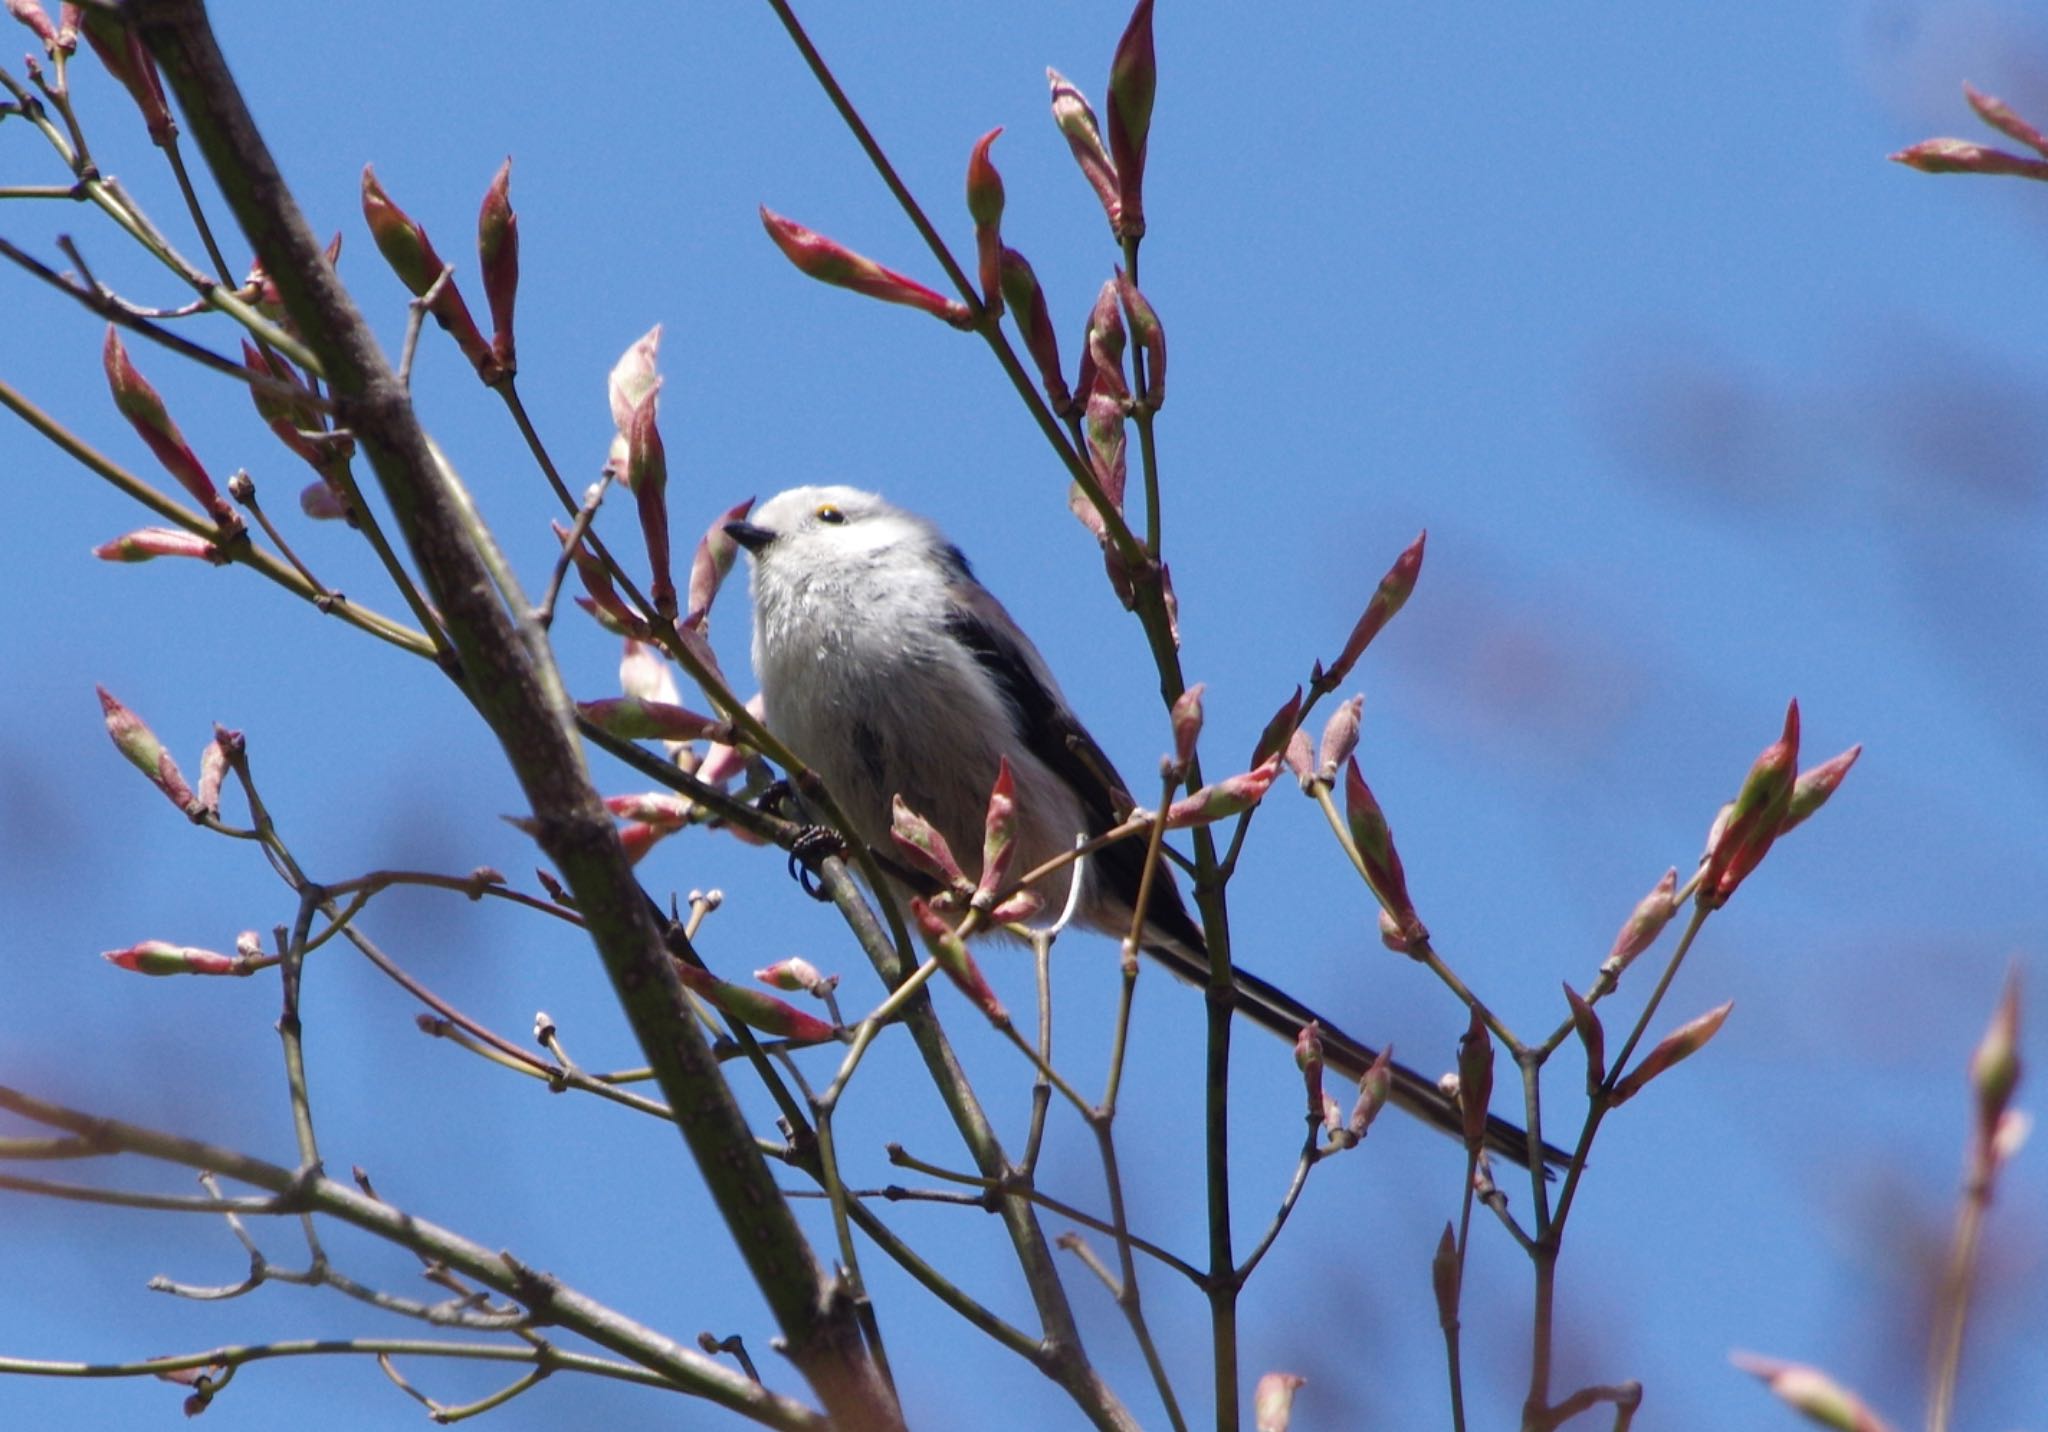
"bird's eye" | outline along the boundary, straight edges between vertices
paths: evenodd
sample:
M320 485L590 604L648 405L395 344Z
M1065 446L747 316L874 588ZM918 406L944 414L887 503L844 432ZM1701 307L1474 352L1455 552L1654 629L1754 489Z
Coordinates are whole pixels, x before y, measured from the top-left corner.
M837 525L843 524L846 520L845 513L838 507L831 504L824 504L817 508L814 515L819 521L830 524Z

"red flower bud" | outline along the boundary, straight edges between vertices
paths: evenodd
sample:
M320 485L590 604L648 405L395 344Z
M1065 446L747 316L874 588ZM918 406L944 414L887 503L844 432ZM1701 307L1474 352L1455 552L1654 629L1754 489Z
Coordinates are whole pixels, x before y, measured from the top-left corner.
M105 561L137 563L160 557L179 557L198 558L219 565L228 561L226 554L213 542L181 529L148 526L125 534L93 548L94 555Z
M744 519L751 509L755 498L749 497L714 519L700 540L693 555L686 598L685 624L701 629L708 618L710 608L720 587L734 566L738 551L738 545L726 530L727 525Z
M1401 554L1382 579L1334 663L1316 678L1316 684L1325 691L1339 685L1370 643L1405 603L1413 591L1422 566L1426 536L1426 530Z
M1004 191L1000 176L989 157L990 146L1003 130L999 127L984 135L973 147L966 179L966 200L975 228L980 286L983 303L990 316L1000 316L1003 309L1001 219L1004 206Z
M1061 371L1056 334L1041 287L1028 261L1016 249L1004 248L1000 256L1000 278L1006 305L1040 374L1049 406L1057 414L1065 417L1074 401Z
M245 975L252 972L247 963L234 957L194 947L185 947L158 940L147 940L122 950L103 952L102 958L122 969L149 976L196 975Z
M1278 773L1281 758L1275 753L1253 769L1200 789L1172 804L1166 816L1169 829L1182 829L1206 824L1248 811L1260 803Z
M973 888L942 834L897 795L892 797L891 839L915 867L933 874L950 889L962 891Z
M835 1027L772 995L718 979L700 968L678 961L674 966L683 984L727 1014L749 1026L796 1044L818 1044L838 1039Z
M823 976L810 962L799 957L789 957L754 972L754 977L761 982L786 991L802 990L821 998L837 987L838 976Z
M7 10L15 19L33 31L51 53L55 53L57 46L57 31L37 0L6 0Z
M1405 874L1385 816L1353 758L1346 763L1346 822L1373 891L1402 934L1411 953L1427 941L1428 933L1416 914L1405 883Z
M1967 83L1963 87L1967 102L1983 121L2048 158L2048 138L2032 125L2023 120L2004 102L1978 91Z
M2015 176L2048 181L2048 160L2027 158L1959 139L1939 138L1920 142L1888 156L1890 160L1929 174L1960 173Z
M790 262L809 277L887 302L913 307L961 328L972 327L973 316L963 303L945 298L934 291L762 206L759 211L765 229Z
M1860 756L1862 746L1858 744L1823 763L1800 773L1794 785L1785 821L1778 832L1781 836L1807 819L1829 799Z
M1489 1031L1479 1011L1475 1008L1471 1013L1467 1031L1460 1039L1458 1048L1459 1100L1465 1142L1469 1151L1476 1153L1484 1146L1493 1075L1494 1052Z
M506 375L473 319L451 273L445 282L439 282L447 268L421 225L399 208L382 188L371 166L365 165L361 182L361 199L364 216L379 251L407 289L417 298L435 292L426 309L452 338L486 384L498 381Z
M494 176L480 207L478 226L478 252L484 290L493 325L491 348L494 359L507 377L517 370L513 319L519 275L518 219L509 202L509 174L511 161L509 157Z
M170 115L155 62L134 26L125 24L110 11L95 9L82 12L83 27L88 43L110 74L127 90L143 116L152 142L165 147L178 136L177 126Z
M168 413L159 395L132 364L115 328L109 324L103 350L103 365L116 407L170 474L194 499L202 504L226 540L243 532L243 520L224 499Z
M1290 697L1266 724L1251 753L1250 764L1255 767L1274 754L1283 752L1290 738L1299 725L1302 706L1302 690L1298 685Z
M1567 982L1563 987L1570 1009L1575 1030L1585 1049L1587 1068L1587 1091L1590 1096L1596 1093L1605 1076L1604 1049L1604 1029L1595 1011Z
M1676 911L1677 872L1674 866L1636 906L1618 933L1602 969L1617 975L1653 944Z
M1116 281L1129 332L1138 345L1146 364L1144 388L1139 397L1144 406L1155 412L1164 405L1167 355L1163 328L1152 305L1129 279L1122 268L1116 268Z
M1321 1119L1325 1101L1323 1086L1324 1052L1318 1023L1312 1020L1300 1029L1294 1047L1295 1062L1304 1075L1309 1117Z
M1193 760L1198 739L1204 721L1203 696L1206 689L1205 683L1196 683L1188 687L1172 704L1170 716L1174 742L1174 760L1183 771Z
M628 696L575 703L579 714L603 731L622 739L657 739L669 741L688 741L700 739L729 739L731 732L726 723L670 703L642 700Z
M1006 1010L975 964L964 943L950 925L922 899L913 897L911 909L927 947L947 975L998 1028L1010 1023Z
M1732 1008L1732 1000L1683 1025L1668 1035L1633 1069L1615 1085L1612 1103L1617 1106L1632 1097L1657 1076L1705 1046L1722 1025Z
M1786 822L1796 777L1799 742L1799 712L1796 699L1789 704L1782 735L1758 756L1743 784L1712 847L1699 886L1699 900L1707 909L1719 908L1762 860Z
M122 755L144 773L179 809L196 818L202 812L200 804L172 757L145 722L102 687L96 687L108 732Z
M1054 120L1064 136L1082 173L1102 204L1113 231L1121 233L1119 226L1121 206L1118 178L1109 154L1105 148L1095 114L1084 95L1058 72L1049 68L1047 74L1051 90L1051 107Z
M672 621L677 613L677 595L672 578L666 495L667 472L664 446L657 425L657 392L650 392L635 408L626 431L627 449L626 480L636 499L637 510L650 565L649 599L660 617Z
M1122 359L1126 343L1116 283L1114 279L1105 282L1092 309L1085 329L1082 356L1075 392L1084 401L1091 401L1098 390L1121 403L1129 391L1123 375Z
M1359 1095L1347 1124L1347 1129L1353 1143L1362 1141L1381 1110L1387 1105L1391 1095L1391 1069L1392 1051L1390 1046L1380 1052L1362 1076L1359 1083Z
M1142 199L1142 183L1148 136L1157 85L1152 23L1153 0L1138 0L1112 61L1107 112L1110 149L1118 177L1119 207L1116 218L1120 238L1135 239L1146 233Z
M992 786L985 822L982 868L974 899L992 906L994 894L1004 885L1016 848L1018 818L1014 774L1005 756L999 759L999 770Z

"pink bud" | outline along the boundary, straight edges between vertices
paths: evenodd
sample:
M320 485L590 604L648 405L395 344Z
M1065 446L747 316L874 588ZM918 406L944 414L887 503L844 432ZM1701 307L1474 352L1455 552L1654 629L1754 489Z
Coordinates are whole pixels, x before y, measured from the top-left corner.
M1172 704L1170 718L1173 733L1175 762L1183 770L1192 762L1204 718L1203 697L1206 688L1205 683L1196 683L1188 687Z
M1668 870L1658 883L1636 906L1619 931L1603 969L1610 968L1616 975L1652 945L1676 912L1677 871L1675 867Z
M471 315L452 275L435 287L448 266L440 258L422 226L399 208L382 188L371 166L365 165L361 182L361 205L374 242L390 267L414 297L424 297L431 289L435 296L425 305L440 327L450 335L484 382L493 383L507 376Z
M609 734L622 739L658 739L668 741L730 738L730 728L726 723L698 714L678 705L655 701L644 701L630 696L576 703L579 714Z
M1304 793L1313 793L1318 776L1315 765L1315 757L1307 734L1298 726L1288 738L1284 756L1285 762L1297 777Z
M106 727L118 750L147 777L181 810L196 817L201 809L197 798L183 777L175 761L145 722L102 687L97 687Z
M150 527L130 532L93 548L94 555L105 561L137 563L160 557L198 558L218 565L228 560L224 552L212 542L181 529Z
M804 991L819 997L831 992L838 983L838 976L825 977L809 962L799 957L791 957L776 962L755 972L754 977L761 982L786 991Z
M1132 339L1137 343L1146 363L1145 385L1140 398L1146 408L1156 411L1164 405L1167 351L1163 328L1152 305L1129 279L1122 268L1116 270L1116 281L1122 306Z
M169 112L155 62L142 42L138 28L121 22L112 11L95 9L81 13L84 32L89 44L110 74L127 90L143 116L152 142L164 147L177 138L178 129Z
M1939 138L1920 142L1890 155L1889 159L1925 173L1937 174L1954 173L2015 176L2048 181L2048 160L2027 158L1959 139Z
M1781 1401L1816 1424L1842 1432L1892 1432L1888 1424L1859 1399L1817 1368L1738 1352L1731 1355L1731 1361L1742 1370L1758 1378Z
M1041 287L1028 261L1016 249L1004 248L1000 256L1002 289L1007 307L1039 372L1049 405L1056 414L1066 416L1073 400L1061 371L1056 334Z
M299 504L303 514L313 520L345 520L351 513L345 497L334 487L323 480L313 482L300 490Z
M914 897L911 901L911 911L929 950L947 975L993 1023L1000 1027L1010 1023L1006 1010L975 964L964 943L950 925L922 899Z
M1380 1052L1362 1076L1359 1083L1359 1095L1347 1125L1353 1143L1363 1140L1372 1124L1390 1099L1392 1076L1391 1072L1392 1050L1390 1046Z
M765 229L781 251L800 271L817 280L887 302L913 307L961 328L972 327L973 316L962 302L947 299L930 289L762 206L759 211Z
M657 365L662 328L658 323L627 349L608 375L607 394L614 427L622 440L627 433L637 408L658 393L660 382ZM622 467L624 459L624 448L618 450Z
M2048 138L2032 125L2023 120L2003 101L1982 93L1966 83L1963 87L1967 102L1983 121L2048 158Z
M1251 753L1250 765L1259 766L1270 756L1284 751L1291 736L1298 727L1302 705L1302 691L1298 685L1290 697L1266 724Z
M1288 1432L1294 1398L1298 1389L1306 1384L1306 1378L1290 1373L1269 1372L1261 1376L1255 1390L1254 1400L1255 1432Z
M1632 1097L1657 1076L1705 1046L1722 1025L1732 1008L1732 1000L1683 1025L1668 1035L1633 1069L1616 1084L1611 1101L1617 1106Z
M220 794L226 774L234 758L244 747L241 732L231 731L216 725L214 737L202 751L197 801L200 808L206 814L217 817L220 809Z
M831 1025L774 996L722 980L690 964L679 961L673 965L683 984L725 1013L754 1028L797 1044L818 1044L838 1039L838 1031Z
M1003 130L999 127L984 135L973 147L966 179L966 200L975 228L980 285L983 304L991 316L1000 316L1003 309L1001 219L1004 207L1004 191L1002 181L989 156L990 147Z
M1799 712L1796 699L1789 704L1782 736L1758 755L1709 854L1699 886L1699 900L1706 909L1719 908L1763 858L1784 826L1795 784L1799 743Z
M624 643L619 669L620 687L625 696L645 702L680 704L680 695L671 668L659 648L648 642L627 638Z
M666 496L667 474L665 450L656 422L656 393L649 393L634 410L626 432L628 453L625 479L633 492L650 565L649 600L660 617L672 621L677 613L677 596L672 577Z
M1391 913L1382 906L1377 917L1378 933L1382 944L1391 951L1417 957L1420 952L1412 944L1409 936Z
M170 417L158 393L133 366L115 328L110 323L103 348L103 365L116 406L163 466L196 501L202 503L226 540L243 532L243 520L224 499Z
M725 529L728 524L745 519L755 500L750 496L714 519L701 538L694 552L688 582L686 624L700 629L704 625L718 590L734 566L738 550L737 544Z
M655 791L606 797L604 803L608 811L618 818L652 826L678 829L687 824L696 808L690 799L670 791Z
M1358 744L1364 697L1357 695L1341 703L1326 723L1321 739L1317 773L1319 779L1326 784L1334 784L1338 771L1352 756Z
M1204 787L1172 804L1168 811L1167 826L1171 829L1182 829L1206 824L1248 811L1260 803L1278 773L1281 758L1276 753L1251 770Z
M985 820L984 843L981 873L974 899L991 904L995 894L1005 882L1016 848L1018 816L1014 776L1007 757L999 758L998 772L992 787Z
M104 952L102 958L122 969L148 976L249 974L252 970L234 957L194 947L185 947L158 940L147 940L122 950Z
M1323 690L1333 689L1340 684L1370 643L1405 603L1415 587L1422 566L1426 536L1426 530L1401 554L1382 579L1334 663L1319 678L1316 685Z
M963 890L972 887L942 834L897 795L892 797L892 841L916 867L935 876L950 889Z
M1156 69L1152 23L1153 0L1138 0L1112 61L1108 106L1108 139L1119 182L1118 237L1135 240L1146 232L1142 200L1142 185L1148 135L1156 91Z
M478 251L484 289L493 324L492 355L506 377L516 371L514 327L513 321L519 275L519 238L517 217L509 202L509 176L511 161L509 156L492 179L481 205L478 223Z
M1084 431L1091 470L1112 508L1121 513L1127 479L1127 451L1124 408L1120 399L1099 386L1086 402ZM1080 501L1092 510L1093 505L1083 495Z
M1404 936L1406 947L1413 953L1428 940L1428 932L1417 917L1405 883L1405 874L1385 816L1353 758L1346 763L1346 822L1373 891Z
M580 581L589 594L588 600L579 599L579 603L609 629L622 634L645 634L645 624L640 617L625 605L613 585L605 565L588 548L587 543L579 541L571 556ZM558 540L567 540L568 529L555 522L552 527Z
M1301 1028L1295 1041L1294 1054L1296 1065L1303 1073L1310 1117L1321 1118L1325 1101L1323 1087L1324 1052L1318 1023L1312 1020Z
M1117 174L1102 139L1096 117L1085 96L1056 70L1047 69L1053 118L1064 136L1082 173L1102 204L1113 230L1122 235L1119 227L1121 204Z
M1605 1077L1604 1048L1604 1029L1595 1011L1567 982L1563 987L1570 1009L1575 1030L1585 1050L1587 1069L1587 1091L1590 1096L1596 1093Z
M7 10L15 19L33 31L46 48L54 54L57 44L57 34L55 28L37 0L6 0Z
M676 828L668 825L655 825L639 822L628 822L619 828L619 837L629 864L636 864L646 856L657 843L675 833Z
M1122 360L1127 341L1122 319L1116 282L1113 278L1103 284L1085 327L1082 357L1075 392L1083 402L1090 402L1099 391L1115 401L1120 407L1129 390L1123 374Z
M1830 798L1860 756L1862 746L1858 744L1823 763L1800 773L1794 785L1785 821L1778 833L1783 835L1807 819Z

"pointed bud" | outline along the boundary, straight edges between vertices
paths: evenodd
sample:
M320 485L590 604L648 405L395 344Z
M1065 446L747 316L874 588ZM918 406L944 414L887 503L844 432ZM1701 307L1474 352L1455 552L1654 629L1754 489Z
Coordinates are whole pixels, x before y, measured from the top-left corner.
M371 166L365 165L361 182L361 199L364 216L379 251L407 289L418 299L433 291L434 297L425 305L440 327L449 334L485 383L494 383L506 375L466 306L452 273L444 283L440 281L448 266L442 261L422 226L397 206L383 189Z
M1127 447L1123 404L1117 397L1098 388L1086 403L1084 428L1091 470L1112 507L1121 513L1127 479Z
M174 141L179 133L168 109L158 70L136 27L121 22L113 12L96 8L82 13L83 30L91 48L111 75L127 90L144 118L151 141L161 147Z
M2020 1079L2022 1066L2019 1051L2019 976L2017 964L2010 971L1991 1020L1970 1061L1969 1078L1976 1101L1979 1128L1987 1138L1997 1129Z
M1362 717L1363 696L1357 695L1341 703L1326 723L1321 739L1317 775L1325 785L1334 784L1339 771L1351 758L1357 747Z
M1967 102L1983 121L2010 137L2031 148L2044 157L2048 157L2048 139L2036 128L2022 119L2005 102L1980 92L1966 82L1963 87Z
M1465 1142L1469 1151L1476 1153L1484 1146L1493 1077L1494 1053L1490 1033L1478 1010L1471 1011L1467 1032L1460 1038L1458 1049L1459 1083L1459 1101Z
M1668 870L1658 883L1636 906L1619 931L1602 970L1616 976L1655 942L1678 908L1676 896L1677 872L1675 867Z
M835 989L838 982L838 976L825 977L808 961L799 957L789 957L754 972L755 979L774 988L792 992L800 990L821 997Z
M494 359L507 377L517 370L513 319L519 278L519 237L517 216L509 202L509 176L511 161L509 156L492 179L481 205L478 223L478 252L484 290L493 325L491 348Z
M755 498L749 497L714 519L701 538L694 552L688 582L685 623L702 630L718 590L734 566L738 551L737 543L726 530L729 524L743 520L751 510Z
M242 344L245 370L288 387L285 392L269 384L251 383L249 391L260 417L286 447L322 475L323 481L333 485L329 477L330 464L345 464L354 451L353 439L345 435L328 435L324 417L294 366L282 358L272 359L245 338ZM310 434L321 436L318 445Z
M899 794L892 797L891 840L916 868L934 875L950 889L963 890L973 888L941 833L906 804Z
M992 787L986 815L981 875L973 898L979 903L992 906L994 894L1005 884L1016 848L1018 819L1014 776L1007 757L999 758L999 769Z
M680 694L669 664L659 648L650 643L630 638L624 642L619 668L620 687L625 696L644 702L680 704Z
M759 211L765 230L791 263L809 277L883 301L913 307L961 328L972 327L973 316L962 302L947 299L930 289L762 206Z
M1261 1376L1255 1390L1254 1402L1255 1432L1289 1432L1292 1406L1297 1390L1306 1384L1306 1378L1290 1373L1269 1372Z
M1285 763L1296 776L1304 793L1313 795L1318 777L1315 765L1315 757L1308 737L1305 731L1297 727L1288 738L1284 754Z
M1778 832L1781 836L1803 822L1830 799L1860 755L1862 748L1860 743L1825 762L1800 773L1794 785L1785 821Z
M1166 823L1169 829L1183 829L1207 824L1248 811L1260 803L1277 775L1282 759L1275 753L1251 770L1204 787L1173 803L1169 809Z
M667 471L664 447L657 424L657 394L651 392L634 410L626 430L627 450L626 482L634 494L650 567L649 599L660 618L672 621L677 614L677 597L670 565L670 543L666 497Z
M1129 394L1123 371L1123 356L1127 343L1116 284L1113 278L1103 284L1084 330L1082 361L1075 391L1083 400L1091 400L1099 390L1120 403Z
M1102 204L1113 231L1119 232L1121 203L1117 173L1102 138L1095 114L1084 95L1055 70L1048 69L1052 114L1085 178Z
M2037 180L2048 180L2048 160L2028 158L1954 138L1938 138L1920 142L1888 156L1891 161L1931 174L1961 173L2026 177Z
M1774 1396L1815 1424L1841 1432L1892 1432L1888 1424L1859 1399L1817 1368L1739 1352L1730 1355L1735 1366L1761 1380Z
M1312 1020L1300 1029L1294 1047L1295 1062L1304 1076L1309 1116L1313 1119L1322 1119L1325 1102L1323 1085L1324 1053L1319 1024Z
M1447 1222L1432 1258L1432 1285L1440 1323L1445 1329L1457 1326L1461 1279L1458 1263L1456 1238L1451 1224Z
M1042 911L1044 900L1035 890L1020 889L993 906L989 912L990 921L997 924L1017 923L1032 919Z
M1660 1074L1705 1046L1722 1025L1732 1008L1732 1000L1683 1025L1668 1035L1633 1069L1616 1084L1611 1102L1617 1106L1629 1099Z
M966 176L966 201L975 229L981 297L985 308L991 317L999 317L1003 309L1001 219L1004 207L1004 191L1002 181L989 156L990 147L1003 130L999 127L984 135L973 147Z
M135 530L95 547L92 553L101 560L126 563L138 563L161 557L197 558L218 565L227 563L228 557L216 544L181 529L150 527Z
M1185 771L1194 759L1197 743L1204 721L1203 695L1206 689L1206 683L1195 683L1184 690L1180 697L1173 702L1170 713L1174 744L1174 761L1179 770Z
M54 53L57 42L57 31L37 0L6 0L7 9L10 15L32 31L48 50Z
M1299 724L1302 705L1302 691L1298 685L1290 697L1266 724L1251 753L1250 764L1256 767L1275 754L1284 752L1289 739Z
M122 969L150 976L247 974L252 971L234 957L199 948L178 946L165 941L147 940L122 950L103 952L102 958Z
M242 533L243 520L223 498L166 409L159 395L132 364L114 326L110 324L103 347L103 366L116 407L179 485L205 508L226 539Z
M1163 328L1152 305L1129 279L1122 268L1118 267L1115 272L1119 295L1131 338L1137 343L1146 365L1144 390L1138 397L1149 410L1157 411L1164 405L1167 355Z
M660 383L658 359L663 326L658 324L627 348L608 375L607 394L611 417L617 433L622 440L627 433L635 412L644 402L658 394ZM623 446L618 449L619 464L623 468L625 452Z
M1121 238L1135 239L1146 233L1141 195L1148 137L1156 90L1156 69L1152 22L1153 0L1138 0L1112 61L1107 112L1110 149L1119 181L1118 231Z
M199 803L172 757L145 722L102 687L96 687L108 732L121 754L139 769L181 810L196 817L200 810Z
M1362 1141L1380 1112L1387 1104L1391 1096L1392 1077L1391 1070L1392 1051L1390 1047L1379 1053L1360 1079L1358 1098L1348 1121L1347 1130L1354 1143Z
M586 542L580 540L570 557L589 598L577 600L603 625L618 634L645 634L645 623L619 597L603 562L589 550ZM552 526L559 542L568 539L568 529L555 522Z
M627 740L654 739L669 741L689 741L701 739L730 739L731 729L727 723L691 711L679 705L655 701L646 701L629 697L576 702L579 715L610 735Z
M1073 400L1061 370L1056 334L1042 290L1028 261L1016 249L1004 248L1000 256L1000 279L1005 303L1039 372L1048 403L1056 415L1066 416Z
M1370 643L1405 603L1415 587L1423 562L1426 534L1425 530L1400 555L1382 579L1337 658L1318 683L1322 690L1333 689L1340 684Z
M604 803L608 811L617 818L647 825L675 830L687 824L696 808L691 800L674 792L665 790L605 797Z
M720 979L697 967L678 960L673 964L683 985L730 1016L755 1029L800 1045L830 1042L839 1038L835 1027L774 996Z
M1417 952L1429 937L1416 914L1405 883L1405 874L1386 818L1353 758L1346 763L1345 797L1347 825L1373 891L1402 934L1409 952Z
M964 943L950 925L921 898L912 898L911 909L927 947L947 975L997 1027L1007 1026L1010 1021L1006 1010L975 964Z
M1567 983L1562 986L1570 1008L1574 1028L1585 1050L1587 1070L1586 1088L1589 1096L1595 1094L1604 1080L1606 1071L1604 1059L1604 1029L1595 1010Z
M220 809L220 795L226 774L234 757L244 747L241 732L231 731L216 725L214 737L202 751L197 801L200 809L207 815L217 817Z
M1699 900L1706 909L1719 908L1762 860L1786 822L1796 777L1800 730L1797 700L1790 702L1781 737L1758 756L1743 784L1712 847L1699 886Z

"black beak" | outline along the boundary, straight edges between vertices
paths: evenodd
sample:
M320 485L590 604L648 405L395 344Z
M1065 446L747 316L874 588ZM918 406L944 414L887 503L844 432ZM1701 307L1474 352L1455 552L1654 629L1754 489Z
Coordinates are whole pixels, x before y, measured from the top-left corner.
M743 521L734 521L725 524L723 530L737 543L751 553L757 554L775 540L777 534L771 530Z

